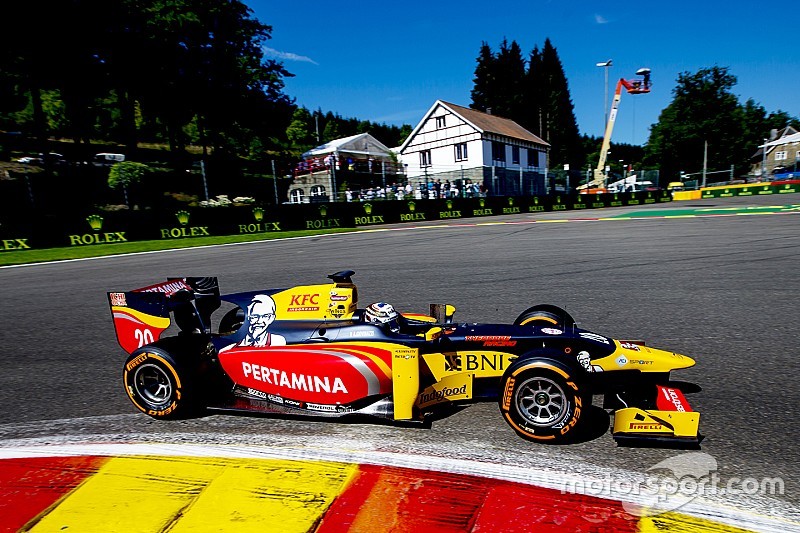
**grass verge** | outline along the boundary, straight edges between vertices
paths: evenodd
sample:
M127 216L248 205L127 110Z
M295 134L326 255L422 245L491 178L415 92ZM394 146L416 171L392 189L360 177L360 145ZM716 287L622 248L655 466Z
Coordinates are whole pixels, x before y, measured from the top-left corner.
M336 228L323 230L304 230L242 235L203 237L187 239L138 241L125 243L26 250L14 251L7 251L0 253L0 266L5 266L63 260L87 258L132 253L174 249L192 248L202 246L271 240L295 237L302 237L334 233L353 232L356 228Z

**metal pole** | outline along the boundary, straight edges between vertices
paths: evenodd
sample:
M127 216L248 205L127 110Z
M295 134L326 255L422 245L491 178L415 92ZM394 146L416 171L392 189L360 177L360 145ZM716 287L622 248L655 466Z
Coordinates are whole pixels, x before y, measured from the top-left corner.
M209 196L208 192L207 183L204 160L201 159L200 164L201 174L203 183L205 199L207 201L209 200Z
M762 147L762 153L761 176L761 181L765 181L766 163L766 145L768 141L765 137L764 141L764 145Z
M336 182L335 169L337 162L338 156L337 152L332 153L331 176L332 186L331 201L337 201L336 188Z
M277 184L277 179L275 167L275 162L273 159L271 163L272 167L273 183L275 199L275 204L278 205L279 203Z
M704 141L704 157L703 161L702 182L702 187L706 187L707 167L707 141Z
M385 165L385 161L381 160L381 166L382 180L384 191L386 188L386 182Z
M520 164L519 171L519 189L520 195L523 195L523 170L521 165Z
M27 171L24 175L29 197L31 204L32 207L35 207L34 198L31 184L29 178ZM127 204L127 199L126 201L126 206Z
M731 165L730 170L730 181L733 181L734 179L734 165Z
M604 69L605 75L605 81L604 104L604 126L608 121L608 113L607 109L608 105L608 71L609 65L607 64Z

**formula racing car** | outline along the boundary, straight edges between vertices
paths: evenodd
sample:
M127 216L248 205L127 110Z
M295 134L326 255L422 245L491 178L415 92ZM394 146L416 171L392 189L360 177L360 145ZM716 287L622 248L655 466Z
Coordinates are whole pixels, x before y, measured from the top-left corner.
M426 422L449 408L478 401L497 401L502 416L518 435L535 442L571 442L589 415L593 395L604 395L603 407L614 411L613 435L619 444L698 445L699 414L691 409L682 391L670 379L670 372L695 365L693 358L645 346L643 342L618 340L580 328L566 311L553 305L536 305L522 312L512 324L456 323L452 304L431 304L429 314L397 313L390 304L378 303L360 309L352 270L330 274L331 283L221 295L216 277L176 278L132 291L108 293L118 341L129 355L123 369L124 389L138 410L158 419L193 416L207 409L322 417L375 417L399 423ZM212 315L224 304L230 308L221 316L212 329Z

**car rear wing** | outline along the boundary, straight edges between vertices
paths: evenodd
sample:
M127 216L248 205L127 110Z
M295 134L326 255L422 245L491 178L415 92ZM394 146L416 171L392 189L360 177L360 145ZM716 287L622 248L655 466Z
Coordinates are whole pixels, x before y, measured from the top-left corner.
M170 278L164 282L126 292L109 292L108 297L118 341L121 346L127 353L131 353L138 348L156 341L170 325L172 315L182 334L210 334L211 315L220 305L220 295L217 277L186 277L184 278Z

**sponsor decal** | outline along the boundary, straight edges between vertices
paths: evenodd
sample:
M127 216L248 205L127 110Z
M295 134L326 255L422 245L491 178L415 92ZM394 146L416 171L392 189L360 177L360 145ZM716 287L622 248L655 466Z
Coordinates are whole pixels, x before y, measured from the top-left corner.
M287 312L319 311L319 300L320 294L302 294L298 295L292 295Z
M260 223L239 224L239 234L252 234L270 232L281 231L280 222L267 222L263 223L259 222Z
M341 223L339 219L335 218L327 219L306 220L306 229L324 229L337 227L341 227Z
M363 225L380 224L384 223L383 216L377 215L372 215L374 216L355 217L355 225Z
M510 378L506 381L506 385L504 390L503 399L503 409L508 410L510 409L510 407L514 386L515 382L515 378Z
M628 364L628 360L627 359L624 355L620 355L616 360L616 364L621 367L623 367Z
M370 215L372 212L373 207L371 203L364 203L362 206L364 210L364 212L368 215Z
M493 215L492 209L488 208L484 208L480 209L474 209L473 212L473 216L486 216Z
M288 406L300 408L303 408L303 402L301 402L289 399L284 399L284 404Z
M208 227L206 226L188 226L190 218L190 213L184 210L179 211L175 215L181 227L165 228L161 228L161 239L174 239L195 237L202 236L209 236Z
M426 220L425 213L401 213L400 216L401 221L408 222L413 221Z
M510 362L516 359L516 355L497 353L488 354L472 353L464 353L458 354L453 353L445 355L445 371L453 371L457 372L466 371L486 371L488 370L501 371L505 369L506 362Z
M689 412L691 409L680 391L673 388L659 386L660 395L657 401L657 406L659 410L673 410L681 412Z
M463 396L467 394L467 385L465 384L460 387L444 388L441 390L434 390L426 393L422 393L419 398L419 404L425 404L434 401L441 401L445 399L449 399L456 396Z
M633 422L629 423L629 430L658 430L662 429L662 424L655 422Z
M143 353L138 356L129 362L128 362L126 366L126 370L129 371L131 370L147 359L148 354L147 353Z
M478 342L483 342L483 345L488 347L505 346L515 346L517 342L512 340L510 336L466 336L465 339L467 341Z
M267 394L263 392L256 389L250 388L248 387L246 390L247 394L263 399L267 399Z
M562 335L563 331L559 329L553 328L541 328L541 331L546 334L551 335Z
M376 333L374 330L357 330L353 331L348 331L349 337L374 337Z
M447 211L440 211L439 214L439 218L442 219L456 218L460 218L462 217L461 212L460 210L451 210Z
M275 395L271 394L267 394L267 399L275 403L282 404L284 403L284 399L282 397Z
M28 239L24 238L19 239L13 238L15 239L6 239L2 240L2 249L5 251L12 250L31 249L31 246L27 243Z
M638 360L629 360L630 365L631 364L638 365L652 365L653 361L642 360L640 359Z
M330 412L337 412L337 405L329 405L310 403L306 403L306 408L310 410Z
M124 232L100 232L103 225L103 217L94 213L85 219L94 233L89 233L81 235L69 235L70 242L70 246L76 246L113 243L124 242L128 242Z
M586 332L580 332L579 335L583 338L597 342L605 344L610 344L608 339L600 335L594 333Z
M123 307L127 307L127 305L125 293L110 293L109 295L112 306Z
M271 385L289 389L316 392L324 392L334 394L339 393L348 394L348 391L341 378L335 376L332 381L329 376L307 375L284 371L242 361L242 370L245 378L249 377L254 380L263 382Z
M573 209L584 209L586 208L586 204L582 203L574 203L573 205Z
M621 347L630 350L636 351L640 351L640 349L639 345L624 341L621 341L620 344Z
M335 294L337 293L331 293L330 297L331 301L347 301L349 297L341 295L339 295Z
M171 280L166 282L160 283L136 290L135 292L156 292L165 294L168 297L173 295L181 290L192 290L190 286L183 280Z

